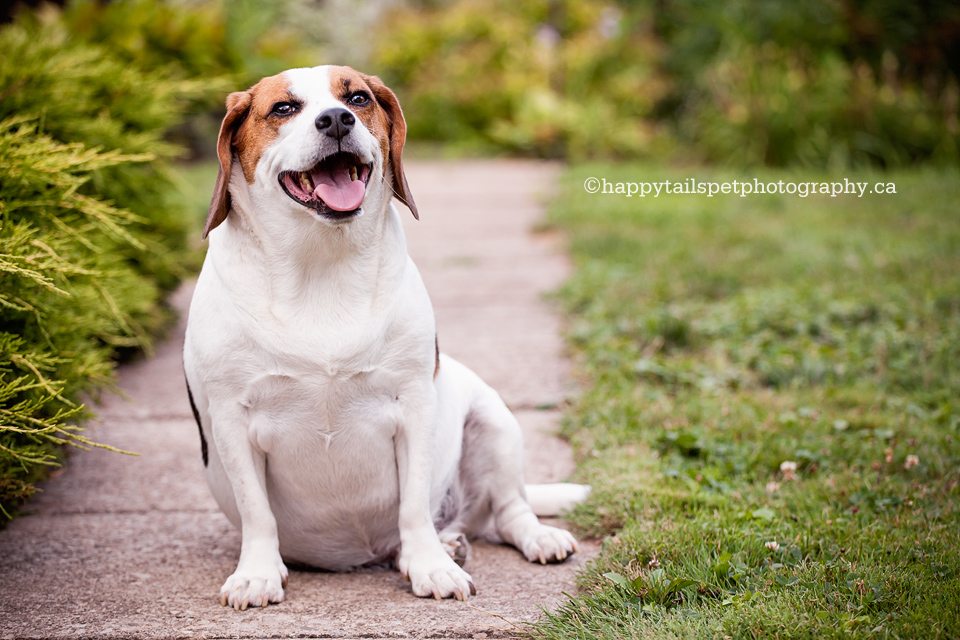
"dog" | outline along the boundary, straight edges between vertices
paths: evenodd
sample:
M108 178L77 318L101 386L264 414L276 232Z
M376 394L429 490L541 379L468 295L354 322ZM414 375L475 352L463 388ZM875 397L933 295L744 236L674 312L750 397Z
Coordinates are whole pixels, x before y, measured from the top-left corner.
M579 549L569 532L540 523L531 505L542 515L552 515L585 499L590 487L570 484L524 486L522 440L518 423L499 396L466 367L439 351L432 307L421 277L408 255L395 197L420 219L401 163L407 128L396 95L378 79L344 66L291 69L228 96L217 145L220 168L203 234L210 242L189 312L183 359L189 398L200 432L206 479L220 508L243 535L239 562L220 590L221 603L239 610L283 601L289 562L340 572L391 561L411 584L415 596L465 599L477 589L463 565L469 540L490 530L533 562L561 562Z

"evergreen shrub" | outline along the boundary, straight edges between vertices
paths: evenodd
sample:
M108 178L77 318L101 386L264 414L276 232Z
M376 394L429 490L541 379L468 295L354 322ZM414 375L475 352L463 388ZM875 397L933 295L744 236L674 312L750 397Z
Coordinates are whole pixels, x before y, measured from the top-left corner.
M145 69L115 56L103 47L74 40L59 20L36 21L30 17L0 28L0 174L0 510L8 517L33 490L33 483L62 459L62 444L85 446L93 444L79 433L78 422L88 414L80 399L111 384L113 363L125 353L151 349L151 338L171 320L162 298L197 262L186 240L187 219L177 204L170 163L181 151L164 137L183 117L188 106L209 92L222 90L224 83L181 79L165 68Z

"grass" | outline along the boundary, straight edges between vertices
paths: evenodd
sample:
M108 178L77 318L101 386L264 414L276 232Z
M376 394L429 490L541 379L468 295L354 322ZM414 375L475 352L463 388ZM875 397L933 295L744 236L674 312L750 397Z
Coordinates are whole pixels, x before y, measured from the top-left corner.
M732 180L742 177L718 170L670 170L645 165L589 165L571 168L552 210L552 221L568 230L577 269L561 295L570 317L568 336L585 389L573 403L564 427L579 455L578 479L594 485L594 495L570 516L581 533L604 539L602 554L579 576L577 593L532 629L535 638L689 638L960 637L960 210L960 177L956 172L933 170L848 176L862 181L895 183L897 195L736 196L670 195L645 198L587 194L581 186L590 175L611 181ZM833 175L757 172L759 180L834 180Z

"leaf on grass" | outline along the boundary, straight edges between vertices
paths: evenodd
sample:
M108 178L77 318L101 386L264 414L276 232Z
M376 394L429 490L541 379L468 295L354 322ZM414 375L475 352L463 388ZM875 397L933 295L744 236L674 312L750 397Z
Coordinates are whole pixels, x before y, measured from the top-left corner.
M603 573L602 576L610 580L614 583L624 588L629 589L631 585L629 581L621 574L614 572Z
M672 594L692 586L696 586L700 584L700 582L686 578L679 578L679 577L672 580L667 587L666 594Z
M775 512L768 508L764 507L754 510L751 514L752 518L758 520L769 521L773 520L775 516Z

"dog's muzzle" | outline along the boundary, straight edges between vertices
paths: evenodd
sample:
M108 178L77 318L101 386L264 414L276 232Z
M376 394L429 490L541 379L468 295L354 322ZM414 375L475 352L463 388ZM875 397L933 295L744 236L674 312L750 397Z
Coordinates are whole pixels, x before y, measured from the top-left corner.
M279 176L280 183L287 195L299 204L312 209L325 216L336 219L345 219L356 213L363 201L372 170L372 164L364 164L358 156L350 152L341 151L326 157L308 171L284 171Z

